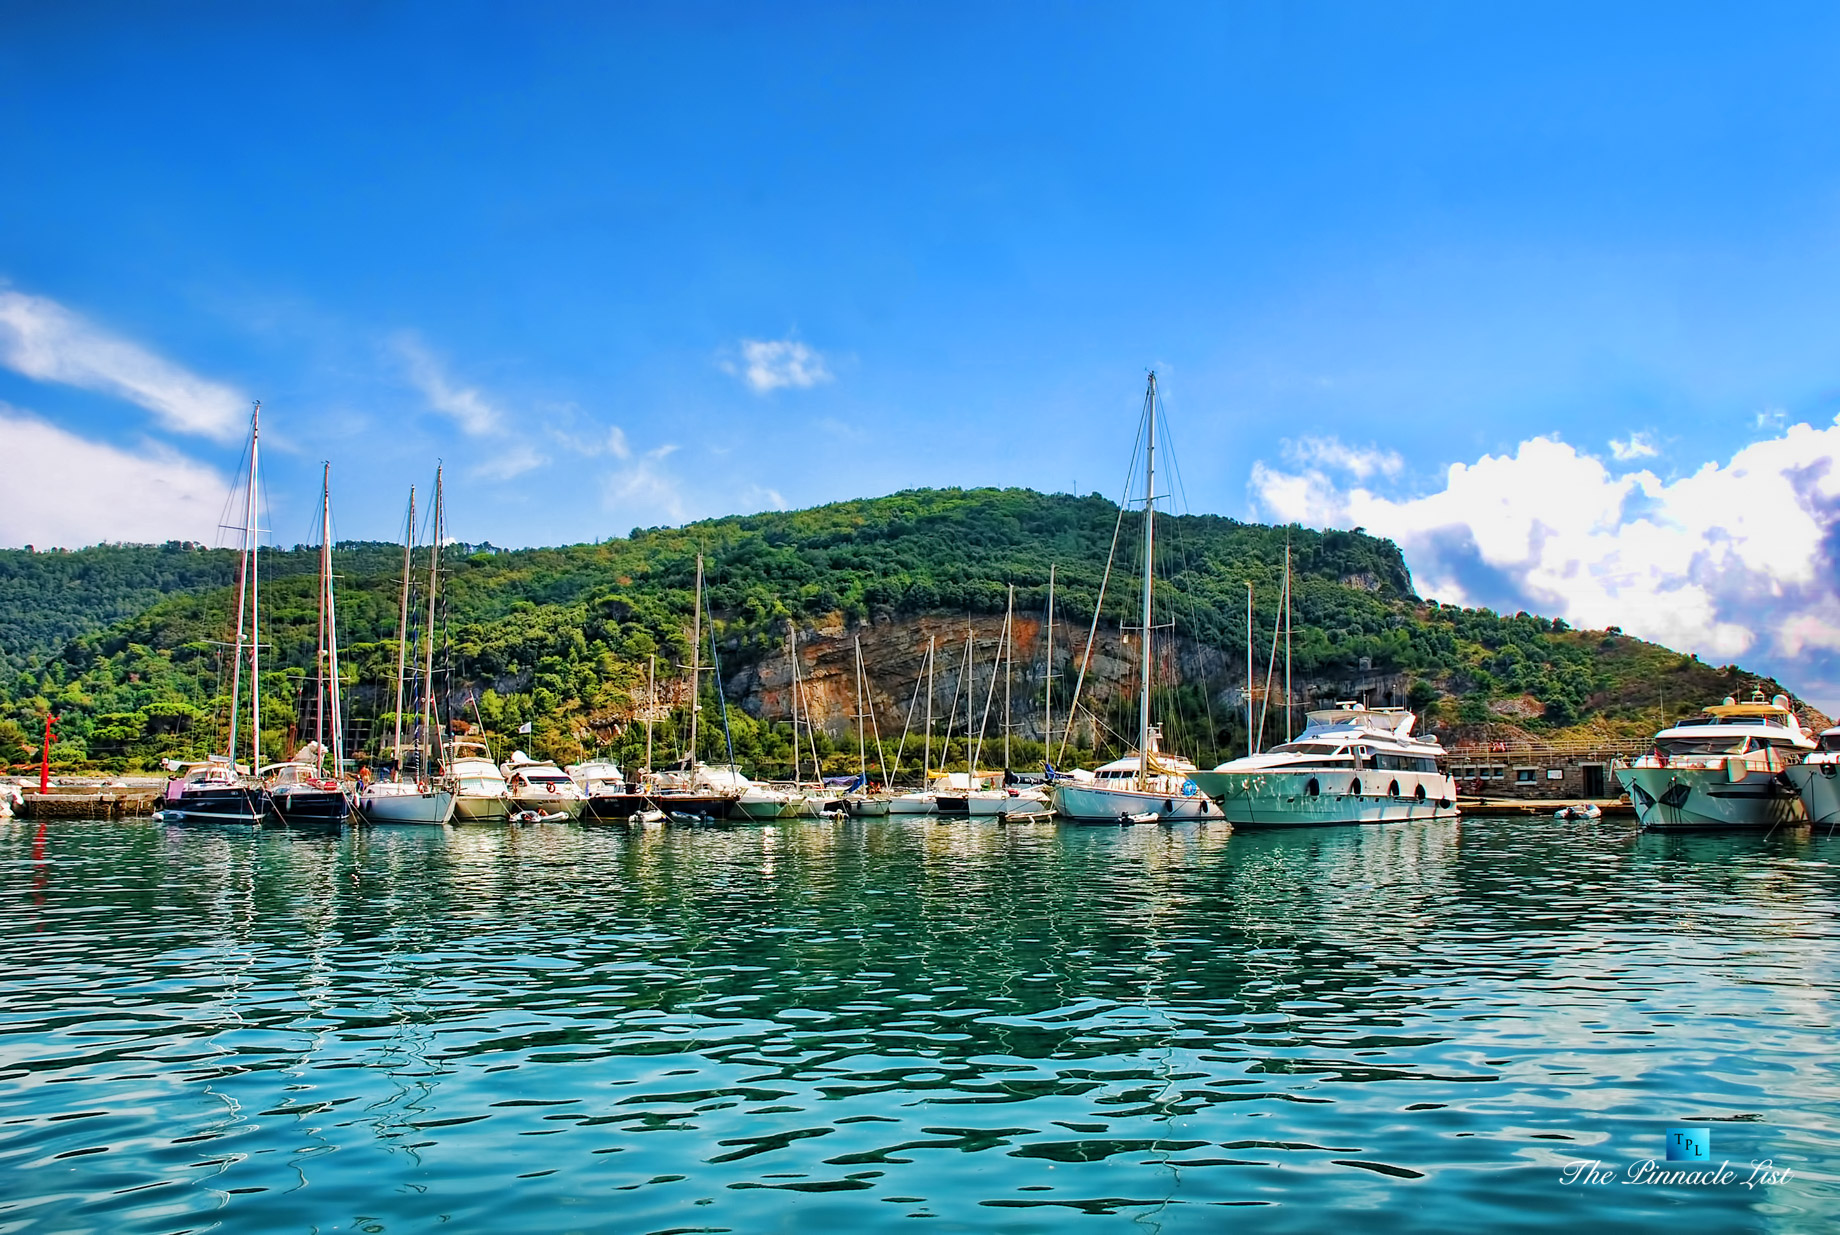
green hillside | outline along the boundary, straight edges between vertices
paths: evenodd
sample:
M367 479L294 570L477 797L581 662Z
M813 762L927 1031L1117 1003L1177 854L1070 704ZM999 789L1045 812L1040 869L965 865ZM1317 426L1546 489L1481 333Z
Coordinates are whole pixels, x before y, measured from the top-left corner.
M454 694L498 738L532 722L527 747L569 759L598 744L630 758L642 743L632 718L651 655L667 677L687 659L696 552L702 551L726 680L784 647L786 619L891 620L918 614L1001 614L1011 584L1019 611L1041 612L1053 564L1058 613L1081 627L1091 614L1120 514L1106 499L989 489L912 491L807 510L718 519L562 549L444 551L444 604L438 623ZM1297 674L1327 679L1362 667L1406 675L1411 702L1448 727L1513 720L1532 733L1651 733L1661 699L1676 713L1755 680L1613 632L1579 632L1539 617L1443 607L1416 599L1397 547L1363 533L1267 527L1211 516L1160 518L1158 617L1198 644L1226 650L1218 679L1164 687L1171 703L1186 703L1185 738L1197 752L1243 743L1236 713L1208 701L1243 678L1247 581L1255 585L1259 639L1269 640L1287 540L1295 565ZM0 761L17 764L35 756L33 737L47 709L61 716L60 766L130 769L221 745L227 681L220 642L227 637L235 560L226 552L174 546L109 546L59 553L0 552ZM335 552L346 677L355 718L375 726L388 725L401 548L365 542ZM264 555L264 723L270 755L282 756L313 654L315 553L303 549ZM763 772L790 762L789 730L729 708L738 757ZM1137 514L1123 518L1125 558L1105 595L1108 620L1128 622L1137 602L1132 580ZM705 686L704 757L719 758L722 745L714 686ZM1121 728L1129 701L1100 701Z

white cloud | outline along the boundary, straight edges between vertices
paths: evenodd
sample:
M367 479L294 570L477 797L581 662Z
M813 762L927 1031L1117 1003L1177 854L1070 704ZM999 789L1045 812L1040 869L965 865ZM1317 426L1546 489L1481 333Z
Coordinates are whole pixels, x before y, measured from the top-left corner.
M544 462L544 457L528 444L520 443L508 443L487 454L486 458L469 469L469 475L492 480L509 480L533 470Z
M1650 434L1635 432L1626 439L1611 439L1609 445L1613 458L1621 463L1658 456L1659 451Z
M502 423L502 413L475 387L457 385L450 381L441 363L413 335L401 334L394 341L394 346L405 362L409 379L427 400L431 408L453 418L466 433L473 436L482 436L496 431Z
M1373 475L1396 476L1403 470L1403 459L1397 452L1370 447L1364 448L1349 446L1332 437L1309 437L1295 440L1286 439L1283 444L1284 456L1295 464L1307 467L1313 465L1327 466L1350 473L1361 480Z
M1840 424L1821 428L1801 423L1669 482L1644 469L1621 476L1554 436L1523 441L1514 454L1450 465L1439 490L1413 499L1385 496L1315 465L1288 472L1256 463L1252 483L1259 503L1277 517L1323 526L1360 526L1399 543L1421 593L1449 601L1511 610L1525 608L1593 628L1615 624L1644 637L1721 662L1738 658L1823 690L1840 692L1831 652L1840 649L1840 598L1833 559L1840 542Z
M676 476L659 465L667 451L652 451L632 465L608 474L603 485L603 506L645 526L658 526L684 523L692 518L682 482Z
M724 371L739 377L757 394L765 394L782 387L807 388L832 380L823 355L804 343L794 339L772 340L743 339L740 343L741 364L726 360L721 364Z
M4 478L7 499L0 503L0 545L74 548L103 541L155 542L181 538L214 544L228 494L228 483L214 470L159 444L147 444L130 451L84 439L0 402L0 457L8 461Z
M68 384L124 398L150 410L172 429L229 441L241 433L250 405L247 399L229 386L202 378L125 339L110 334L50 299L0 290L0 363L34 380Z
M618 459L625 460L631 458L631 449L627 438L622 428L616 425L609 428L605 443L605 450Z

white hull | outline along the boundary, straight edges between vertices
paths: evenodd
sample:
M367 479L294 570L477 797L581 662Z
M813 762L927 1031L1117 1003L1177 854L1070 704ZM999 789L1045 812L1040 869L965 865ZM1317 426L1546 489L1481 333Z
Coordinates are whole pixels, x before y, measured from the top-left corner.
M1786 774L1798 790L1810 821L1819 824L1832 824L1840 822L1840 765L1823 757L1823 762L1805 762L1789 769Z
M374 824L407 824L440 826L449 823L455 813L455 799L453 794L443 789L428 792L397 794L378 794L367 792L360 797L358 809L365 821Z
M1302 770L1291 772L1200 772L1190 777L1216 802L1227 820L1237 826L1321 826L1369 824L1458 818L1454 780L1441 773L1365 769L1359 774L1344 771Z
M1193 795L1154 793L1131 789L1062 782L1052 787L1051 798L1055 812L1071 822L1115 825L1150 814L1162 822L1217 820L1223 818L1219 809L1205 795L1198 792Z
M931 815L937 812L937 796L929 792L900 794L890 800L888 806L888 814L893 815L918 816Z
M1809 814L1797 789L1775 773L1762 770L1751 771L1743 780L1733 781L1724 769L1668 767L1617 767L1616 775L1629 794L1641 826L1646 829L1694 831L1765 829L1808 822Z
M507 797L503 794L489 795L473 795L462 793L456 797L454 818L455 822L504 823L508 818L510 809Z

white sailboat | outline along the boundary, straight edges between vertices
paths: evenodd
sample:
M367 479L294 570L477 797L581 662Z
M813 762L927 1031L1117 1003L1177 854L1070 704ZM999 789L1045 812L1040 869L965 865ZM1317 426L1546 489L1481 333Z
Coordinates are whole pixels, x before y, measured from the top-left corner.
M373 782L360 793L359 813L368 824L446 825L455 813L455 794L435 781L435 766L440 754L433 686L434 629L442 522L442 473L438 466L431 536L426 630L422 632L427 641L422 684L422 741L417 751L417 779L404 779L402 728L405 677L409 650L408 614L414 534L414 507L412 491L402 579L396 724L396 780Z
M1150 373L1143 411L1146 440L1140 631L1139 735L1136 748L1123 758L1104 765L1090 777L1057 779L1050 793L1056 813L1071 822L1098 824L1219 819L1219 812L1190 778L1194 763L1160 751L1161 729L1152 723L1150 710L1153 663L1153 604L1155 532L1155 466L1157 407L1156 376Z

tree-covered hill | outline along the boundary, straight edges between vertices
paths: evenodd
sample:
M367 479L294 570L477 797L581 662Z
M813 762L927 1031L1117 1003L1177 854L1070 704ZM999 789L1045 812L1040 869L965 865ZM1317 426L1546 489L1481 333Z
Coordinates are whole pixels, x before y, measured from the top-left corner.
M1106 590L1106 624L1134 621L1137 520L1103 499L987 489L913 491L799 511L731 517L561 548L508 551L445 547L439 633L454 704L497 736L532 722L531 747L565 758L597 746L632 756L649 658L667 688L685 677L697 552L702 552L738 756L765 771L789 760L789 729L738 707L747 670L784 651L787 626L857 627L934 615L1000 615L1013 585L1018 612L1041 613L1053 567L1057 612L1082 629L1096 602L1115 533L1122 557ZM1235 715L1223 702L1243 678L1248 582L1253 586L1257 640L1270 640L1288 544L1295 574L1297 675L1320 689L1355 675L1385 675L1446 725L1503 721L1550 733L1585 724L1598 733L1651 732L1659 699L1676 712L1752 683L1749 677L1610 632L1573 631L1543 618L1437 606L1417 599L1396 546L1363 533L1268 527L1212 516L1159 518L1158 622L1172 622L1182 645L1220 653L1188 658L1206 680L1163 682L1166 696L1201 701L1197 748L1234 746ZM224 655L236 562L228 552L172 545L1 554L0 761L23 762L38 718L48 709L61 715L59 757L66 766L131 767L220 745L225 707ZM360 735L390 724L401 547L364 543L336 550L345 677ZM314 550L264 554L265 727L270 754L283 754L314 656ZM704 757L719 755L714 687L704 685ZM878 684L883 694L907 698L911 682ZM1135 705L1099 697L1098 708Z

